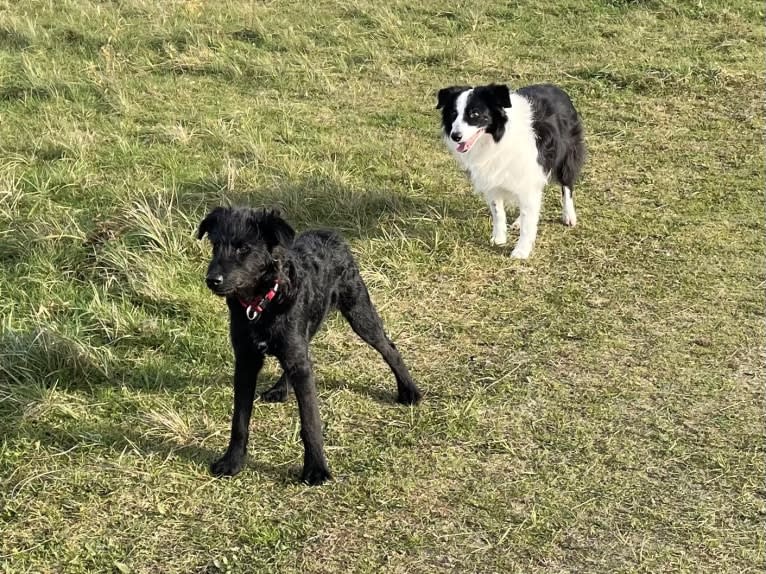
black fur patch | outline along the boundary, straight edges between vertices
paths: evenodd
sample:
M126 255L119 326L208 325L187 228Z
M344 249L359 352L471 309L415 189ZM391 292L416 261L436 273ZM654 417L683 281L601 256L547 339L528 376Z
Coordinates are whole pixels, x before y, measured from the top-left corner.
M440 109L447 108L451 106L454 107L455 101L459 94L466 90L470 89L470 86L453 86L441 89L437 94L437 104L436 109Z
M491 84L491 85L474 88L473 92L469 95L464 114L466 123L484 128L493 138L495 142L499 142L505 133L507 118L505 108L511 108L510 93L509 88L504 85Z
M445 133L449 136L451 127L457 116L457 112L455 104L458 96L463 92L471 88L468 86L454 86L440 89L437 96L437 104L436 109L442 109L442 125Z
M585 160L585 148L583 140L583 128L578 114L568 95L558 87L548 84L530 85L520 89L516 92L529 101L533 112L533 129L536 136L538 152L538 161L546 172L551 172L558 182L572 189Z

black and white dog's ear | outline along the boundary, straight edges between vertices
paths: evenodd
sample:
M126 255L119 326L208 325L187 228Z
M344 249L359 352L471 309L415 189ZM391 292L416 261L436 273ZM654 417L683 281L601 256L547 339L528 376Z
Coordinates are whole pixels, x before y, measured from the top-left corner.
M256 211L251 218L250 223L257 228L260 236L266 244L268 249L271 250L278 246L286 248L290 248L293 242L295 236L295 232L291 226L284 220L278 210L263 211Z
M440 89L437 95L438 102L436 108L437 110L443 108L451 104L460 93L471 88L468 86L452 86L446 88Z
M200 241L206 233L208 234L212 232L218 223L219 218L224 211L224 207L217 207L208 213L204 219L200 222L197 233L197 237Z
M508 85L498 84L490 84L487 88L488 91L500 107L505 108L510 108L511 106L510 91Z

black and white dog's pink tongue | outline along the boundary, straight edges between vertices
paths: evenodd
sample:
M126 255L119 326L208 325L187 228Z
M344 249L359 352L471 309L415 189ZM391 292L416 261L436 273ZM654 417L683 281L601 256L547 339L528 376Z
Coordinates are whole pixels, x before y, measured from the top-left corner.
M467 140L459 142L456 148L457 152L462 153L468 152L477 140L483 133L483 129L478 130L472 137Z

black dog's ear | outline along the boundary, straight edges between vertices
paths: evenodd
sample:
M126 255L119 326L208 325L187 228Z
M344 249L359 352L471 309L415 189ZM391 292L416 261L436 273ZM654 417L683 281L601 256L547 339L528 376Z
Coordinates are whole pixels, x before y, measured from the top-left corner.
M275 247L280 246L287 248L291 247L295 236L295 232L291 226L284 220L278 210L272 210L268 211L257 211L250 217L250 224L257 228L259 234L266 244L269 250L273 250Z
M218 223L219 218L224 211L224 207L217 207L208 213L204 219L200 222L197 233L197 237L200 241L206 233L211 233Z
M500 107L505 108L511 108L510 91L507 85L497 84L491 84L487 86L487 90Z
M471 88L468 86L453 86L441 89L440 89L437 95L438 102L436 108L437 110L445 107L449 104L462 92Z

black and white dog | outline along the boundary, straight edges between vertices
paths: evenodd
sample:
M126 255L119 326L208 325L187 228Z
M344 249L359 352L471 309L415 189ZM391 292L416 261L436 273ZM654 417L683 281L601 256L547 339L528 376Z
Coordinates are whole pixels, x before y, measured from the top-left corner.
M501 245L507 243L506 202L519 205L519 217L511 226L520 229L520 237L510 256L520 259L528 259L535 243L544 187L552 177L562 185L563 223L571 227L577 223L572 191L585 158L582 123L570 99L564 91L554 85L532 85L510 93L508 86L493 84L479 87L455 86L439 90L437 109L441 109L445 143L469 174L475 191L484 196L491 210L493 229L490 244Z

